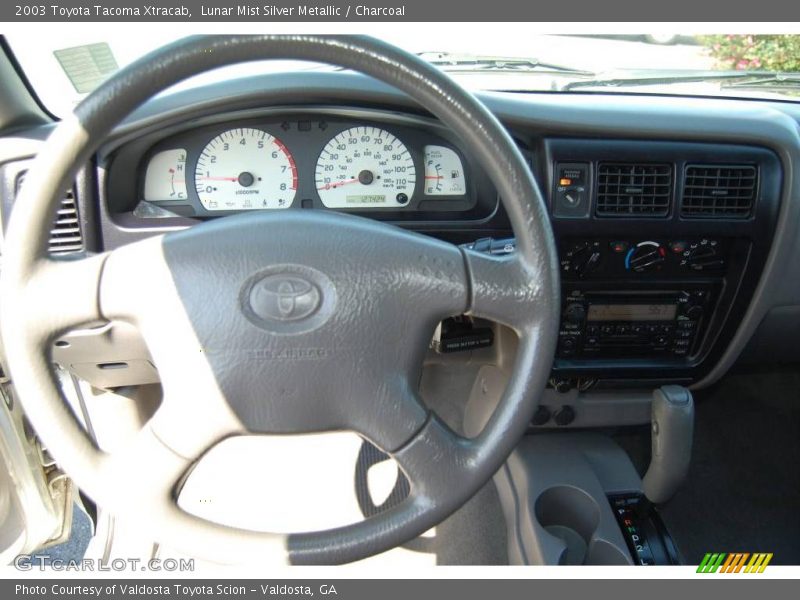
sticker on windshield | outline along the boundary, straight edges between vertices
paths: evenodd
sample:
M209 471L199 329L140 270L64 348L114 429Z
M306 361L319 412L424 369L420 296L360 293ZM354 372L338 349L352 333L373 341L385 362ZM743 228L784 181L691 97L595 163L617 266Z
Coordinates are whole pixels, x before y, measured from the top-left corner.
M88 93L92 91L109 76L118 70L118 65L108 44L102 42L93 44L55 50L54 54L75 89L79 93Z

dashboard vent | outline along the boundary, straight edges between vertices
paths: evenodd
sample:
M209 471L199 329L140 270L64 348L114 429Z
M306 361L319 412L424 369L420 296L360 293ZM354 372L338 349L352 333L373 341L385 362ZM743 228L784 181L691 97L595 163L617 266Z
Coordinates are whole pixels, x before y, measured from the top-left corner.
M666 217L669 212L672 194L672 165L666 164L599 163L597 169L597 192L596 215L608 217Z
M65 193L59 205L50 234L48 246L48 252L53 255L59 255L83 251L83 239L74 189L69 189ZM15 196L18 196L25 177L25 171L17 176Z
M686 167L683 197L681 207L681 216L692 218L747 218L751 215L755 199L757 186L757 169L753 166L690 165Z

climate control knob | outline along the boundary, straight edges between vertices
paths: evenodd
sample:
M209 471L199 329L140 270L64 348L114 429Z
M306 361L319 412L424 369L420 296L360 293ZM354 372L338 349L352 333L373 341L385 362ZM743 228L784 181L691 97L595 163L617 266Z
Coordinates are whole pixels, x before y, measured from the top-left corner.
M599 241L588 241L578 243L567 249L561 261L562 271L566 273L573 273L580 277L584 277L592 272L599 267L602 261L601 244Z
M625 258L625 268L630 271L639 272L653 271L660 270L665 262L666 252L665 248L657 242L651 241L643 241L631 248Z
M684 254L684 258L681 262L681 265L697 271L720 269L724 267L725 263L724 258L720 253L716 241L710 241L705 239L700 242L691 244L689 248Z

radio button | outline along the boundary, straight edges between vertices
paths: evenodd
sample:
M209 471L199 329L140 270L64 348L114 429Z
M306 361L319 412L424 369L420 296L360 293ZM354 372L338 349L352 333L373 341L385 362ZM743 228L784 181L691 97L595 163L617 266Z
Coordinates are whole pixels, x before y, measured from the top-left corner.
M599 327L596 325L591 325L587 326L586 331L587 335L593 336L597 335L599 331Z
M563 339L560 344L559 353L560 356L572 356L575 352L576 346L576 342L574 338L570 337L569 338Z
M600 328L601 334L608 335L610 335L614 333L614 326L610 325L602 325Z

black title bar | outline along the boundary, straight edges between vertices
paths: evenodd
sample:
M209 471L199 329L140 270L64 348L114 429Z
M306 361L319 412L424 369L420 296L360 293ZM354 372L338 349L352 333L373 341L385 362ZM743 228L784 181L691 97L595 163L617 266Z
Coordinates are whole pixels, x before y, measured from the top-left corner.
M659 21L708 22L781 22L800 21L800 3L792 3L785 0L760 0L754 3L741 0L671 0L667 2L645 2L641 0L572 0L568 3L537 0L365 0L358 2L339 0L312 2L277 0L260 1L246 0L153 0L142 2L127 0L46 0L40 1L13 0L0 3L0 17L5 22L148 22L171 21L200 22L379 22L507 22L532 21L559 22L655 22Z

